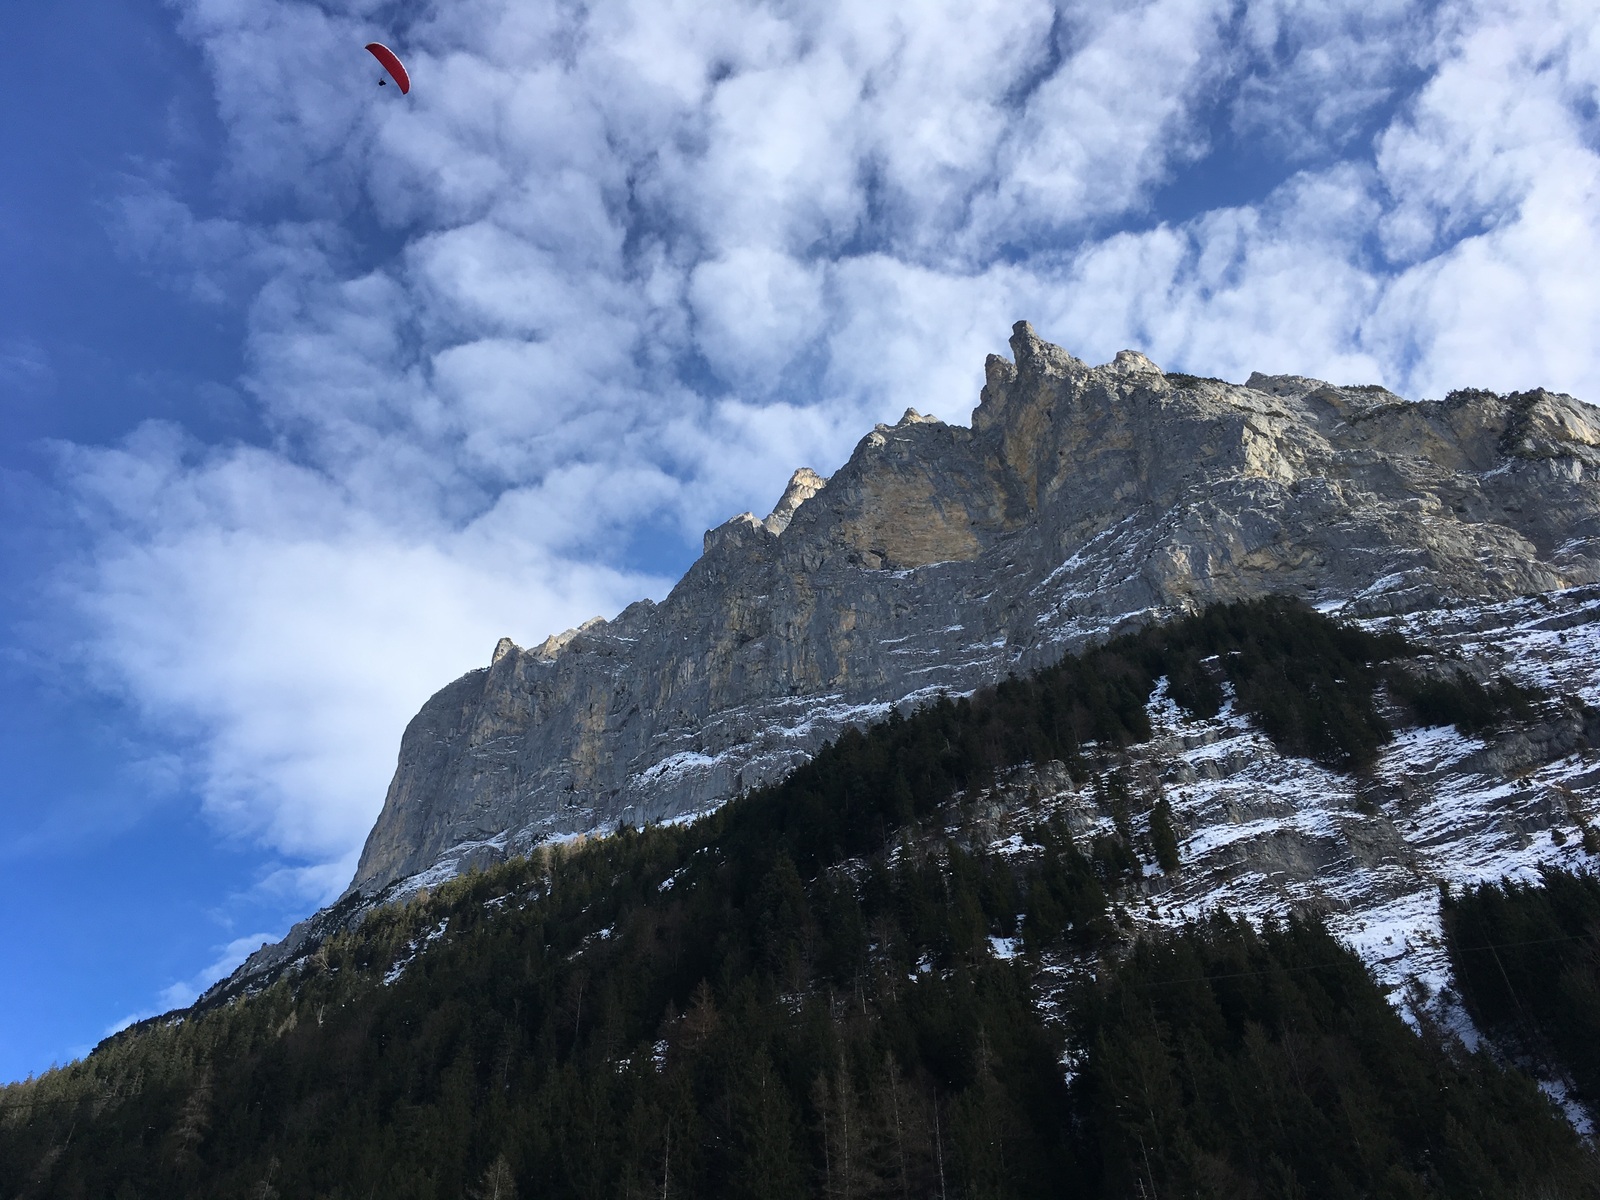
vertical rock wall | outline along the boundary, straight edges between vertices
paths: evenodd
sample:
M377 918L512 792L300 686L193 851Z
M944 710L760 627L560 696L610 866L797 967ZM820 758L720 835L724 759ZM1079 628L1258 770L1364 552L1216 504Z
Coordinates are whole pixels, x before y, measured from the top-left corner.
M502 641L491 665L447 685L407 727L395 776L351 888L366 895L423 870L452 871L559 834L693 813L783 773L844 727L944 690L961 691L1046 662L1108 629L1222 599L1284 591L1370 614L1558 589L1600 578L1600 422L1593 408L1558 394L1455 393L1445 401L1409 403L1379 388L1257 374L1244 386L1166 374L1135 351L1094 369L1017 324L1010 359L992 356L970 429L908 412L897 425L876 427L831 480L800 470L765 521L746 513L707 533L703 555L659 606L646 601L525 650Z

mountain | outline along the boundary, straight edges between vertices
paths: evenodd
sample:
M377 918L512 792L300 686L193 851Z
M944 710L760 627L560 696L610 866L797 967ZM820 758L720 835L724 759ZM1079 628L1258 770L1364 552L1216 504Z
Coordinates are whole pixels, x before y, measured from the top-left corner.
M350 886L368 897L403 878L517 852L552 836L685 816L781 776L848 724L1049 663L1107 629L1191 611L1209 601L1287 592L1356 616L1436 608L1447 602L1545 592L1600 580L1600 413L1566 396L1456 392L1442 402L1408 403L1378 387L1336 387L1301 377L1254 377L1244 386L1165 373L1129 350L1093 369L1017 324L1010 360L992 356L970 430L909 411L897 425L876 427L831 480L798 470L771 516L740 515L706 534L704 553L661 605L644 601L525 650L502 641L489 668L467 674L432 697L405 732L394 779Z
M993 357L970 429L916 414L871 432L832 479L797 471L772 514L724 523L672 594L523 649L511 644L433 697L406 730L394 781L349 891L184 1010L123 1030L79 1063L0 1090L0 1196L757 1196L1600 1196L1592 1118L1600 1098L1600 645L1600 417L1569 396L1471 391L1411 404L1379 388L1257 374L1243 386L1163 372L1132 351L1093 369L1017 325L1010 360Z
M909 411L896 426L878 425L830 480L800 469L769 517L741 514L705 535L704 553L661 604L645 601L524 650L503 639L488 667L463 676L431 698L404 732L395 776L344 900L253 957L230 987L278 968L369 908L557 837L691 816L785 774L846 727L1043 665L1113 630L1192 612L1208 601L1286 593L1356 618L1441 610L1451 604L1557 592L1600 579L1600 413L1573 398L1539 390L1507 396L1460 390L1440 401L1408 402L1375 385L1337 386L1298 376L1253 376L1245 385L1164 372L1132 350L1093 369L1018 322L1008 359L990 355L980 402L967 429Z

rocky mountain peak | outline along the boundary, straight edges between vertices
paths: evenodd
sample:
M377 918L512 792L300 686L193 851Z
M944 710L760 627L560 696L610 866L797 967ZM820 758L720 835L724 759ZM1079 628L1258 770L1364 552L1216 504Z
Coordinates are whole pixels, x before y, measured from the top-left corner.
M1254 374L1245 386L1169 373L1131 349L1094 368L1017 323L1009 357L992 356L970 429L908 411L897 424L874 427L830 479L801 468L764 521L747 512L706 533L704 553L662 603L636 603L609 622L594 620L527 651L502 641L490 666L445 686L409 725L383 811L366 844L352 889L369 896L523 849L551 836L684 816L783 774L845 725L1035 667L1123 625L1189 611L1208 601L1286 592L1351 613L1377 614L1547 591L1600 579L1600 421L1591 407L1552 393L1459 392L1442 401L1407 402L1378 386L1338 386L1299 376Z
M768 531L774 535L780 534L787 528L799 506L814 496L826 486L827 480L808 467L801 467L794 472L778 503L762 523Z
M1037 381L1054 377L1064 377L1079 373L1086 369L1086 364L1063 349L1040 338L1028 321L1019 321L1014 324L1012 336L1009 340L1018 377L1026 381Z

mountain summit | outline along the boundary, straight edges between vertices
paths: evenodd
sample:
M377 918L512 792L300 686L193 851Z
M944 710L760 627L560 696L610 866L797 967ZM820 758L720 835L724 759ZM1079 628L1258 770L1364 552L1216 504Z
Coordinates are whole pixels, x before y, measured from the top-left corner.
M1600 414L1570 397L1538 390L1509 396L1462 390L1441 401L1408 402L1378 386L1336 386L1300 376L1253 375L1245 385L1164 372L1136 351L1093 368L1017 323L1009 359L992 355L970 429L909 410L896 425L877 425L830 480L800 469L768 518L745 513L706 533L703 554L661 604L645 601L524 650L503 639L490 666L463 676L432 697L405 731L396 773L351 885L351 896L371 897L405 879L437 880L557 836L691 815L784 774L848 724L1041 665L1119 626L1182 614L1211 601L1285 592L1357 616L1556 590L1600 579Z

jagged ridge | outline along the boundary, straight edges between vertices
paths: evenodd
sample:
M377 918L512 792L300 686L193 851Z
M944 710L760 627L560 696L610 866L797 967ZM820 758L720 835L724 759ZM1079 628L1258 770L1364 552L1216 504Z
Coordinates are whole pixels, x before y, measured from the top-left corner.
M1440 402L1409 403L1375 386L1337 387L1297 376L1253 376L1245 386L1165 374L1134 351L1094 369L1017 324L1010 361L993 355L970 430L909 412L897 426L877 426L830 481L802 470L765 522L747 513L706 534L704 554L661 605L645 601L525 651L502 641L491 666L447 685L409 725L383 811L366 845L351 889L369 897L425 871L432 880L559 835L704 811L791 768L846 725L1043 664L1121 624L1192 610L1206 601L1287 592L1366 615L1558 589L1598 578L1600 423L1588 405L1540 390L1511 397L1461 391Z

